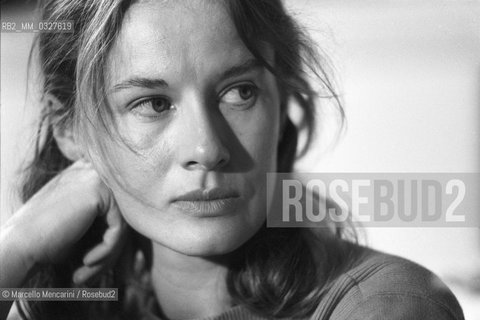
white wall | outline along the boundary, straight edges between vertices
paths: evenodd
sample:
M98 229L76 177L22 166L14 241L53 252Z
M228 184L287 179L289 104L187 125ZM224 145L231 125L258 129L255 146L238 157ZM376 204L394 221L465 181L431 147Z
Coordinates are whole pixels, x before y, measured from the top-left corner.
M340 76L348 124L347 134L334 151L321 157L307 159L303 167L309 170L332 172L478 172L480 151L480 1L356 1L336 1L290 0L288 4L310 28L321 46L327 49L335 61ZM460 241L466 241L472 249L478 249L479 241L478 231L466 229L458 230L399 230L410 238L423 238L424 233L438 233L431 241L444 249L438 251L438 260L445 260L442 251L450 250L452 254L465 254L449 239L452 233ZM385 230L371 230L371 239L380 247L401 252L408 241L400 241L392 235L393 230L386 231L388 236L377 241L377 235L383 234ZM424 256L423 247L417 253L411 248L407 251L412 255ZM465 259L460 258L454 263L466 263Z
M1 148L0 157L1 171L0 169L1 205L0 223L10 215L18 203L15 196L15 187L19 181L16 171L24 158L27 150L32 148L33 124L37 118L36 113L34 94L27 95L27 64L30 48L33 38L33 33L2 33L1 38L0 71L1 69L0 89L1 119L0 126ZM29 88L29 92L34 93L33 88Z
M447 1L443 0L417 1L404 0L336 1L291 0L286 2L310 28L322 48L326 48L335 62L341 82L348 123L348 128L343 140L331 154L307 158L302 167L309 171L332 172L479 172L480 165L480 1ZM368 243L376 248L412 259L435 271L453 286L463 305L468 319L480 318L480 297L456 285L459 277L466 281L480 270L480 233L478 228L427 228L372 228L367 230Z

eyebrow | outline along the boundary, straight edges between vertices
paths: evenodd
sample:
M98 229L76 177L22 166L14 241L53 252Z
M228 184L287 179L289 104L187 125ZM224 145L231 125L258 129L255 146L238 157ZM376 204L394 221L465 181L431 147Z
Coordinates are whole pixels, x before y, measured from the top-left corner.
M256 69L260 69L264 67L262 63L259 60L252 58L238 65L232 67L228 69L221 73L220 78L221 80L234 77L239 76Z
M161 79L141 77L134 77L123 81L113 86L113 91L117 91L134 87L152 89L160 88L164 88L168 87L168 83L165 80ZM231 67L221 73L219 77L221 80L238 76L242 75L253 70L263 68L263 64L258 60L253 58L241 63L237 65Z
M133 77L135 78L128 79L117 84L113 87L113 91L117 91L134 87L146 88L151 89L168 87L168 86L167 82L162 79L154 79L138 77Z

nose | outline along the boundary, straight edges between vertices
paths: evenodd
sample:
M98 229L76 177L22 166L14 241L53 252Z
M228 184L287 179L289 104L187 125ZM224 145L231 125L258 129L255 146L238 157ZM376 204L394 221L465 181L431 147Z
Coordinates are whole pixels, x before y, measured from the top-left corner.
M217 170L225 166L230 160L230 155L229 151L224 144L221 138L221 128L226 125L224 120L219 111L214 108L210 108L204 103L198 103L199 99L195 99L189 103L190 107L185 109L185 114L183 132L180 132L180 139L183 140L180 152L180 159L182 167L188 170L201 170L208 171Z

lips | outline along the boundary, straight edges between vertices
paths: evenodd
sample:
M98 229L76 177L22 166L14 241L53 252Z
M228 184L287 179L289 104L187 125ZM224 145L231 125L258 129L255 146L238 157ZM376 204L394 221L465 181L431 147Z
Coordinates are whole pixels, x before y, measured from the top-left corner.
M240 203L240 195L235 190L224 188L214 188L212 189L201 189L192 191L178 197L172 201L172 205L186 213L202 217L209 217L229 214L235 210Z

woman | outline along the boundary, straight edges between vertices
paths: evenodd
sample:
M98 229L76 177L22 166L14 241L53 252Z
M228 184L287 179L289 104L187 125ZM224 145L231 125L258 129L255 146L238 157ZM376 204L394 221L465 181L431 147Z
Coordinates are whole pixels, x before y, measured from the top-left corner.
M83 286L119 288L119 302L18 302L16 311L25 319L238 319L295 318L316 319L412 319L463 319L461 310L452 294L428 271L408 261L369 250L341 238L344 228L295 229L265 228L266 205L274 200L266 187L266 172L291 172L297 148L297 132L303 128L312 136L316 95L323 90L335 96L332 86L308 38L277 1L151 1L91 0L49 1L43 5L43 20L75 20L75 33L41 33L38 44L44 80L44 111L39 146L23 189L24 206L2 227L0 256L6 276L1 279L0 287L64 287ZM294 125L287 112L292 102L303 110L303 120ZM314 74L321 87L317 88L307 80Z

